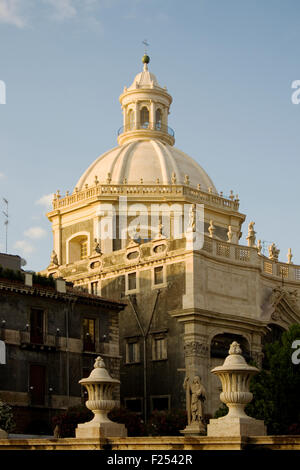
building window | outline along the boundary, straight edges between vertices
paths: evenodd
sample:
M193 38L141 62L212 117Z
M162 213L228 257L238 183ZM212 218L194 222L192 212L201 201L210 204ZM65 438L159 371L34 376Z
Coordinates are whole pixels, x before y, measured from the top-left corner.
M140 123L142 128L148 128L149 126L149 112L148 108L144 106L141 110L140 117Z
M126 344L126 363L135 363L140 362L139 344L138 340L128 340Z
M138 279L137 272L132 272L134 273L128 273L126 276L126 293L130 293L137 292L138 290Z
M85 351L95 351L95 319L88 318L84 318L83 321L83 347Z
M163 360L167 359L167 340L165 336L164 335L160 335L158 336L153 336L152 345L152 360Z
M82 260L86 258L87 258L88 254L88 242L89 241L85 240L81 242L80 247L80 259Z
M94 281L96 282L91 282L91 293L95 295L98 295L98 281Z
M163 277L164 271L163 266L159 266L154 268L154 285L162 284L164 281L164 275Z
M89 234L86 232L82 232L75 235L71 238L67 240L66 245L66 263L69 264L75 263L75 262L86 259L89 255Z
M44 342L44 311L40 309L32 308L30 314L30 342L36 344L43 344Z
M152 269L152 276L151 274L152 280L152 288L162 288L167 286L166 277L166 266L157 266Z
M152 412L155 410L160 411L169 410L170 408L170 396L168 395L161 395L157 396L151 396L151 410Z
M157 109L156 112L156 128L157 130L161 130L162 124L162 114L160 109Z
M142 414L143 410L143 399L139 397L137 398L126 398L124 399L125 407L129 410L136 413L141 414Z

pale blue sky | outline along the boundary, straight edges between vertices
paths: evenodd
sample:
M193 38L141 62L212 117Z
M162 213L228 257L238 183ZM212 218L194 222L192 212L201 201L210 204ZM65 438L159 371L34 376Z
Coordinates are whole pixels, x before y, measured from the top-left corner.
M258 238L276 243L281 251L280 258L284 262L289 247L293 249L295 263L300 263L299 230L299 193L300 105L291 104L292 82L300 78L300 2L296 0L132 0L0 0L0 79L7 84L7 105L0 105L0 250L6 248L2 196L10 201L9 252L21 254L27 261L27 269L39 270L47 267L52 247L51 227L45 215L47 209L36 202L59 189L72 191L79 177L96 157L117 144L116 134L123 121L118 99L125 85L129 86L142 67L143 39L149 40L150 69L174 97L168 124L175 130L176 146L197 160L209 174L218 190L228 194L232 188L240 197L240 210L248 215L243 230L243 240L246 235L248 221L254 220Z

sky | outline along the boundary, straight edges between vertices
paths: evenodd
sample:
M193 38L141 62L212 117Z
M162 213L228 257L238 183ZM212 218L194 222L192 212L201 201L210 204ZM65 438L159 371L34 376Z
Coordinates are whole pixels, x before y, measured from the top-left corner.
M211 177L217 189L227 195L232 191L240 197L240 211L248 216L243 226L242 244L246 244L247 226L250 221L255 221L256 236L268 245L274 241L280 250L279 259L285 262L288 248L292 248L295 263L300 265L299 175L300 123L300 105L292 102L293 82L300 79L300 2L296 0L93 0L0 0L0 251L5 252L5 199L9 202L8 253L21 255L27 262L26 269L38 271L48 266L53 245L51 225L46 216L54 192L72 191L83 172L101 154L117 145L117 130L123 124L119 99L124 87L131 84L135 75L142 70L143 40L148 39L149 68L173 97L169 124L175 131L175 146L195 159ZM4 87L6 103L2 104Z

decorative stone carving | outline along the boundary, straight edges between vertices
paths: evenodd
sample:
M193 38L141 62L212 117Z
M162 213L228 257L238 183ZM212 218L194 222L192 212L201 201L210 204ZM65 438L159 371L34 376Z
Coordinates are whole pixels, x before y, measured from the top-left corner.
M186 406L188 421L188 425L183 432L186 434L204 434L205 432L203 403L206 399L206 391L203 385L199 376L195 376L192 382L188 376L184 380L183 386L186 392Z
M160 222L159 221L157 232L157 237L155 238L163 238L163 224Z
M189 185L190 183L189 175L186 174L184 178L184 184Z
M112 179L111 177L111 173L109 172L107 173L106 184L110 184Z
M234 234L233 234L232 230L232 226L230 225L229 224L228 229L227 235L228 239L227 241L230 243L232 243L232 239Z
M237 342L233 342L230 347L229 354L226 358L223 365L212 369L213 374L218 376L222 384L222 392L220 395L220 400L228 406L229 411L226 416L216 419L211 419L207 428L207 436L243 436L256 435L261 436L266 435L266 428L262 420L257 420L246 415L244 409L246 405L251 402L253 395L249 390L250 380L252 376L259 372L258 368L248 365L242 355L240 346Z
M209 355L209 348L207 344L198 342L199 341L189 341L191 342L187 342L184 344L184 348L185 356L198 356L203 358L207 358Z
M261 255L262 247L262 246L260 238L257 242L256 249L257 247L257 252L260 256Z
M81 379L79 383L83 385L87 390L88 394L88 399L86 403L87 408L93 412L94 418L90 421L79 425L76 429L76 438L101 437L127 437L127 432L124 424L115 423L109 420L107 416L108 412L112 410L117 404L112 398L112 392L114 387L120 384L119 380L112 378L109 374L102 359L99 355L95 361L93 370L88 378Z
M54 265L57 266L59 265L58 261L58 257L54 249L51 254L50 265Z
M176 184L177 180L177 178L175 172L172 172L171 178L171 182L172 184Z
M297 304L298 300L298 294L297 290L286 290L281 287L275 287L272 291L269 301L273 308L273 311L271 315L271 318L276 321L286 318L287 312L291 315L298 317L299 315L299 309Z
M252 351L251 354L252 358L255 362L259 368L262 368L262 361L264 357L264 353L261 351Z
M189 222L188 227L191 231L195 232L196 230L196 204L192 204L189 211Z
M98 239L97 241L96 237L94 240L94 244L93 253L97 255L101 255L102 254L100 244Z
M215 230L215 226L213 224L213 220L210 220L210 226L208 228L209 235L212 239L214 236Z
M292 259L293 257L291 247L290 249L289 247L287 255L288 263L289 264L294 264L292 263Z
M255 222L250 222L248 226L248 236L246 238L248 242L248 246L250 247L254 247L255 246L256 236L255 238L256 231L255 233L254 228Z
M277 249L275 244L274 242L268 247L269 255L269 259L276 261L278 261L278 259L280 251L281 250Z

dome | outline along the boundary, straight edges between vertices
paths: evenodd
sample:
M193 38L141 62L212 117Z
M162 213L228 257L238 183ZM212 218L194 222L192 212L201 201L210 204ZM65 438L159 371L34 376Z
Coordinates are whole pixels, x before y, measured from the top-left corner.
M189 183L193 186L200 184L202 190L206 190L211 187L212 191L216 192L213 182L199 164L186 154L175 147L155 139L139 139L124 144L108 151L95 160L81 177L76 186L80 191L87 184L92 187L95 183L95 176L101 183L105 183L109 173L110 175L110 184L140 184L142 179L143 184L155 184L159 181L160 184L171 184L172 180L172 174L176 176L176 184L183 184L187 174L189 178Z

